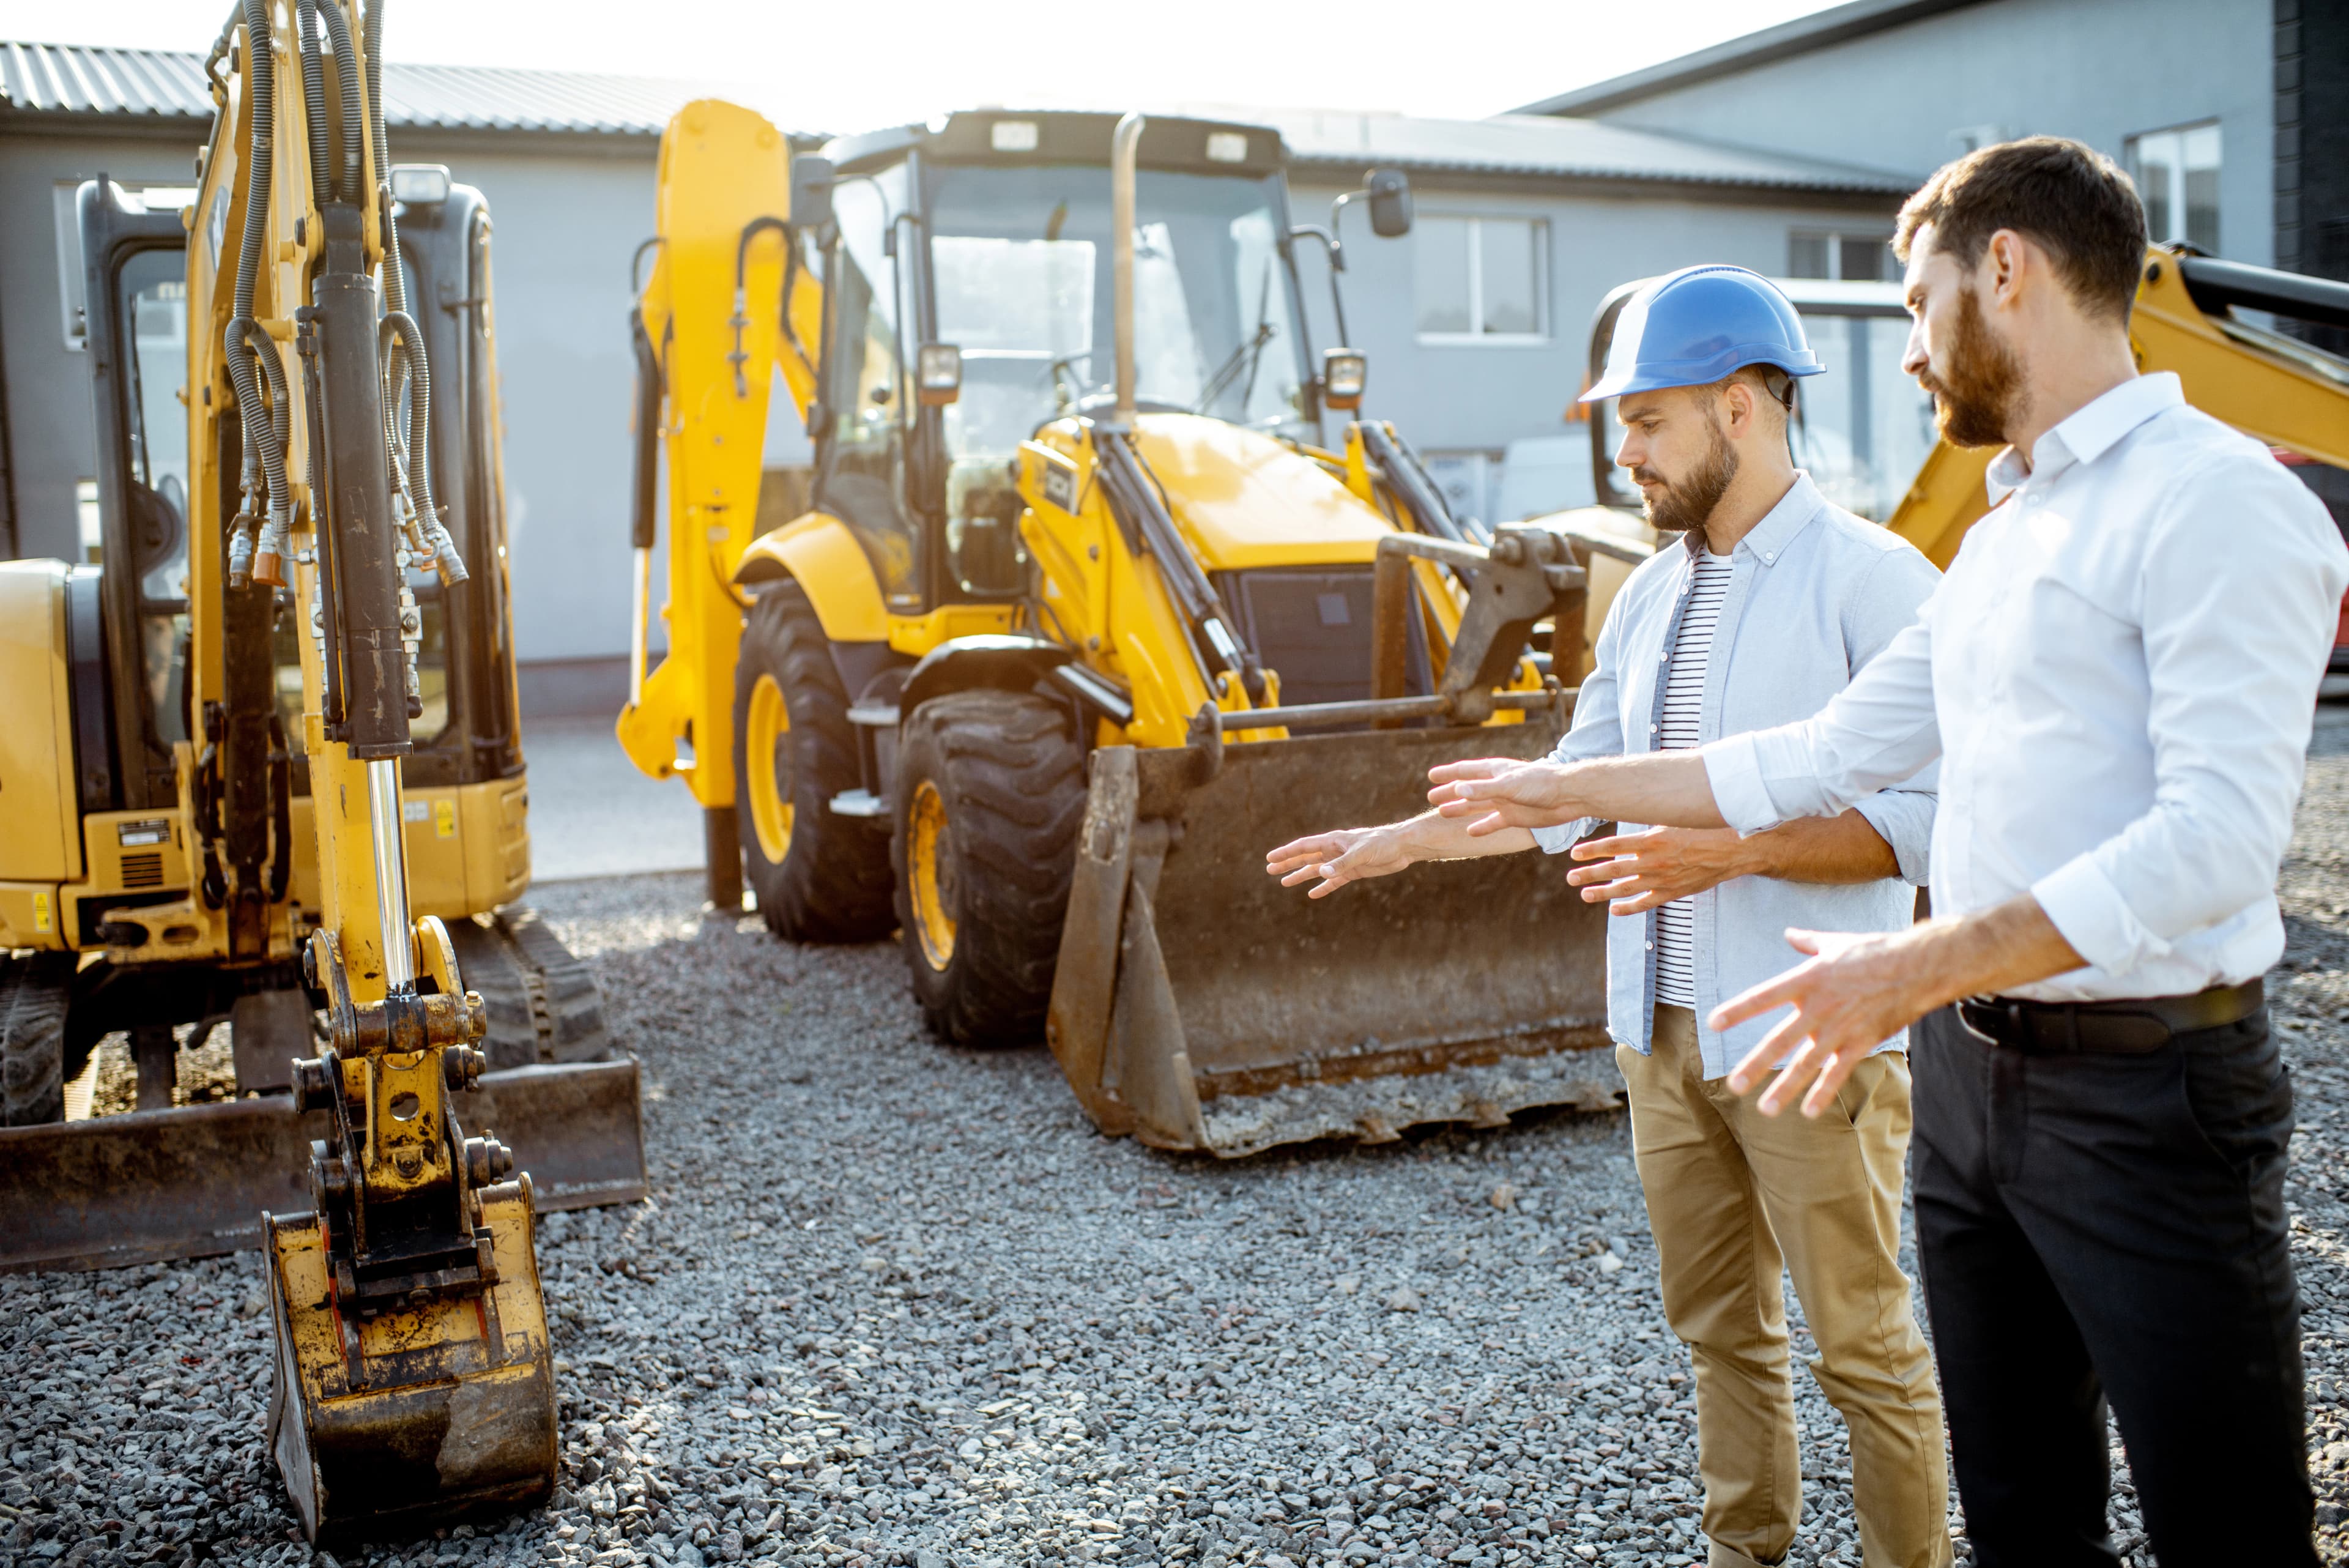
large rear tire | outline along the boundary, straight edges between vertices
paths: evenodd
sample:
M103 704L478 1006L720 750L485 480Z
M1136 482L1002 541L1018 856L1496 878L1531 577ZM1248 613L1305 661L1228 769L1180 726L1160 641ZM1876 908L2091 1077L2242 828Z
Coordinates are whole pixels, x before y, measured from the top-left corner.
M738 659L733 720L737 809L744 864L766 926L778 935L794 941L851 942L879 940L893 925L887 841L874 825L831 811L832 798L861 784L855 736L846 716L848 702L819 620L801 587L785 580L762 592L749 613Z
M67 1022L77 959L72 953L43 953L13 960L0 956L0 1120L12 1127L49 1124L63 1120Z
M933 1033L957 1044L1019 1044L1040 1036L1069 897L1076 838L1085 810L1084 755L1065 708L1033 694L982 690L947 694L923 703L906 722L899 748L891 843L899 923L915 992Z

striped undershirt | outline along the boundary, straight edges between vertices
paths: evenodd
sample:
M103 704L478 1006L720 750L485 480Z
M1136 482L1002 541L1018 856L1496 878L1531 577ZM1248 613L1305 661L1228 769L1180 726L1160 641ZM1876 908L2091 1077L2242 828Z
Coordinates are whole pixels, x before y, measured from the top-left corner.
M1701 743L1700 721L1710 649L1730 579L1733 557L1701 550L1692 555L1693 582L1671 651L1659 736L1661 749L1691 749ZM1656 1001L1692 1009L1696 1006L1692 948L1693 902L1685 898L1667 903L1655 910Z

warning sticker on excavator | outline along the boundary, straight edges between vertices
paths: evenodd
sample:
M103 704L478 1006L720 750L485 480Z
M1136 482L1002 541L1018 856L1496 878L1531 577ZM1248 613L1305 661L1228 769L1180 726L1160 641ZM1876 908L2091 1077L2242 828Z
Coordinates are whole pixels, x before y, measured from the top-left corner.
M36 934L48 934L53 928L50 894L45 890L36 890L32 896L34 921L34 929Z
M456 831L455 802L450 799L443 798L433 802L433 815L436 836L444 839L455 836Z

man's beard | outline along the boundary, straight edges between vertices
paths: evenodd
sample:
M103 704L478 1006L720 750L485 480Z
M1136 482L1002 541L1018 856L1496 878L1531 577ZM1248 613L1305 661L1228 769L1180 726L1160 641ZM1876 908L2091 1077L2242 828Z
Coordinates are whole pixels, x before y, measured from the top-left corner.
M2006 444L2006 433L2019 410L2022 370L2013 351L1990 334L1974 291L1967 288L1960 295L1954 334L1947 354L1946 375L1936 375L1930 368L1918 377L1919 383L1934 397L1940 435L1954 446L1972 448Z
M1645 498L1645 520L1659 532L1685 533L1703 527L1739 471L1738 456L1717 421L1710 425L1710 446L1704 457L1686 478L1676 483L1663 480L1650 467L1634 468L1633 478L1641 484L1662 483L1662 493Z

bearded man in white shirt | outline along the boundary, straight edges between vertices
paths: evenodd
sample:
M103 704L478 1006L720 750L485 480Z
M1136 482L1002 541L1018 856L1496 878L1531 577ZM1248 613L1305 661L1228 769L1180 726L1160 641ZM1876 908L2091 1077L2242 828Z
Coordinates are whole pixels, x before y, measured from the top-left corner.
M1787 934L1810 961L1718 1009L1719 1026L1792 1008L1731 1075L1741 1093L1776 1072L1759 1105L1833 1113L1837 1087L1888 1031L1918 1020L1914 1189L1922 1272L1970 1537L1980 1566L2108 1564L2106 1409L2117 1419L2154 1554L2165 1568L2250 1564L2314 1568L2296 1298L2282 1190L2293 1096L2269 1029L2261 978L2284 947L2275 890L2349 560L2324 507L2260 445L2186 406L2176 376L2138 376L2127 327L2146 249L2143 212L2125 174L2079 143L2037 137L1982 150L1940 171L1904 207L1898 235L1914 325L1907 366L1936 397L1944 434L1961 444L2008 443L1989 471L1993 510L1975 527L1920 617L1814 719L1689 751L1565 765L1485 761L1435 769L1432 799L1482 835L1622 812L1649 821L1758 831L1787 819L1836 813L1939 759L1933 919L1895 935Z

